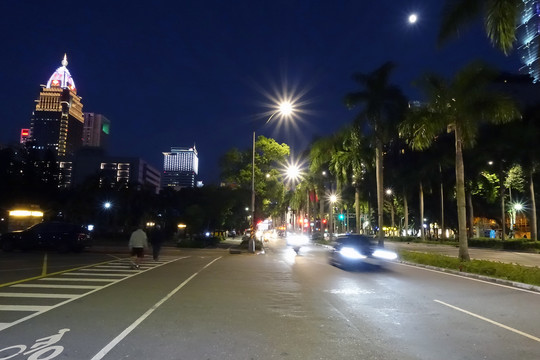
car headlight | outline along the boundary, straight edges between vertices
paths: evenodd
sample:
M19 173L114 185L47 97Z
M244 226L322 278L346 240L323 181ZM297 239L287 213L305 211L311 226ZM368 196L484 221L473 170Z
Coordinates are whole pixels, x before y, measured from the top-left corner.
M340 254L345 257L351 259L364 259L368 257L364 255L359 252L355 249L350 247L344 247L339 250L339 252Z
M394 252L386 250L385 250L378 249L373 252L373 256L377 258L388 260L393 260L397 259L397 254Z

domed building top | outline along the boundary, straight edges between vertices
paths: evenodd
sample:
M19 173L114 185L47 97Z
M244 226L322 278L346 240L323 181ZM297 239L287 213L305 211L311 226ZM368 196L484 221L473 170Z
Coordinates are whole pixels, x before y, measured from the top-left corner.
M68 88L72 91L76 92L76 89L74 81L70 73L66 67L68 63L67 59L67 55L65 54L63 59L61 63L63 65L56 70L49 79L46 86L48 88L54 88L58 87L63 88Z

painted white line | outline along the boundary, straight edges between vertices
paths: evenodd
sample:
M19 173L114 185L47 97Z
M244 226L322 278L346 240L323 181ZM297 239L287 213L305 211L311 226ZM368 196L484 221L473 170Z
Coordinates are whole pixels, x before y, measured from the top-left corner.
M43 293L0 293L0 297L10 297L31 298L71 298L79 296L79 294L63 294Z
M434 269L425 268L425 267L418 266L395 262L395 264L421 270L433 272L450 276L458 277L462 279L479 282L490 285L497 286L509 289L525 292L536 295L540 295L540 293L535 291L520 288L488 281L483 280L469 277L464 275L456 274L451 273ZM476 274L471 274L474 275Z
M502 328L523 336L538 342L540 342L540 338L521 331L516 329L497 322L487 318L468 311L455 306L449 304L435 299L434 301L440 304L444 305L453 309L459 311L487 322L493 324Z
M0 323L0 331L10 326L12 324L10 323Z
M113 282L118 280L117 278L115 279L105 279L85 278L40 278L42 279L38 279L38 281L72 281L91 282Z
M130 275L131 274L127 274L107 273L95 273L77 272L71 272L67 273L60 274L63 276L96 276L100 277L101 276L103 277L108 276L121 277Z
M29 312L27 311L36 312L47 310L51 307L49 306L29 305L0 305L0 311L24 311Z
M12 285L9 287L26 288L48 288L69 289L95 289L103 287L100 285L64 285L60 284L56 285L48 284L14 284L16 285Z
M200 273L200 272L208 267L221 258L221 256L210 262L206 265L200 270L192 275L183 282L153 306L114 339L95 355L91 360L97 360L101 359L140 324L143 321L152 314L155 310L176 293L181 289L190 281Z

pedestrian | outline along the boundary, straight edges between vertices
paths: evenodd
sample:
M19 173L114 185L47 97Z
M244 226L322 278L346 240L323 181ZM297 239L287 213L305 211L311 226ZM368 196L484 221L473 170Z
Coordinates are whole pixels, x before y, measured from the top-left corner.
M136 269L140 269L140 264L144 256L144 250L148 247L147 236L143 229L143 225L139 225L137 229L133 231L130 237L129 244L130 254L131 256L132 268Z
M154 261L158 261L159 260L159 256L163 241L163 235L160 224L156 224L154 228L150 233L150 240L152 247L153 253L153 257Z

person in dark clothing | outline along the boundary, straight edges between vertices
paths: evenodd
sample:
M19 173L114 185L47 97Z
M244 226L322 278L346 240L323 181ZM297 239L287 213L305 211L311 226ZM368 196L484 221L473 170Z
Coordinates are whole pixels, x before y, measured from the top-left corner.
M163 241L163 233L159 224L156 224L154 228L152 230L149 235L149 239L152 247L153 254L153 258L155 261L159 260L159 256L161 249Z

